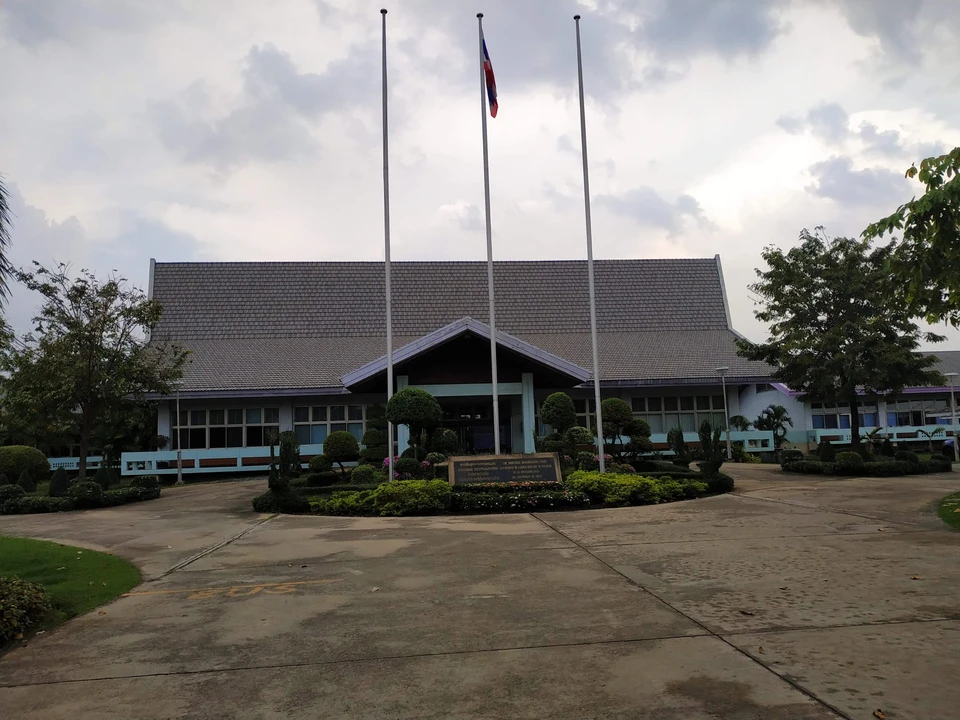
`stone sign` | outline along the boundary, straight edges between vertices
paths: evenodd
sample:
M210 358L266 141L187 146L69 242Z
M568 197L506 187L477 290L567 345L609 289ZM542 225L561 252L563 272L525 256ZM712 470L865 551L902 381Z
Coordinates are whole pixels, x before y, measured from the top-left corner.
M448 476L451 485L460 484L529 482L560 482L561 476L558 456L554 453L536 453L532 454L451 457L448 461Z

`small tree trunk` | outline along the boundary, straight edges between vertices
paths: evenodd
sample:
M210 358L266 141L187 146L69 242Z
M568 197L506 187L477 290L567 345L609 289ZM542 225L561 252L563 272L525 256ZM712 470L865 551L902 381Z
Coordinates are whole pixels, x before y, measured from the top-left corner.
M853 451L859 451L860 447L860 433L859 410L857 403L858 397L855 388L851 391L850 400L850 417L851 439L851 447Z
M91 414L84 406L81 410L81 429L79 441L79 463L78 482L82 482L86 479L87 469L87 457L89 446L91 431Z

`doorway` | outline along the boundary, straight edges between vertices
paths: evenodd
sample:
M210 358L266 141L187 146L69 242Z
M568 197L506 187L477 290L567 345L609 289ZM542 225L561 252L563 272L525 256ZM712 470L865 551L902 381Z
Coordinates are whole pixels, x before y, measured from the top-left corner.
M454 399L439 399L443 414L441 426L453 430L458 438L459 452L465 455L490 454L494 453L493 407L492 398L458 398ZM511 421L511 403L509 398L499 398L500 435L501 453L507 454L512 452Z

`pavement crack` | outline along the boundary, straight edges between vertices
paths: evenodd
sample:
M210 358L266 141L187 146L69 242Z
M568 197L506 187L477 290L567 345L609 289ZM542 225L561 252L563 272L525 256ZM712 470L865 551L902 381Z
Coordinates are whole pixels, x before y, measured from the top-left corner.
M278 516L274 514L266 518L257 522L223 541L203 550L196 554L178 563L148 582L154 582L162 579L174 573L232 543L256 529L262 525L274 519Z

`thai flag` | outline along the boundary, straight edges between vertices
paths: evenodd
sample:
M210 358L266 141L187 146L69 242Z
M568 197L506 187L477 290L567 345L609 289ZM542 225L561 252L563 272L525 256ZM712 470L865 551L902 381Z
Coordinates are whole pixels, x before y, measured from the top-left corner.
M492 65L484 38L482 41L483 53L483 68L491 117L496 118L498 109L496 82Z

